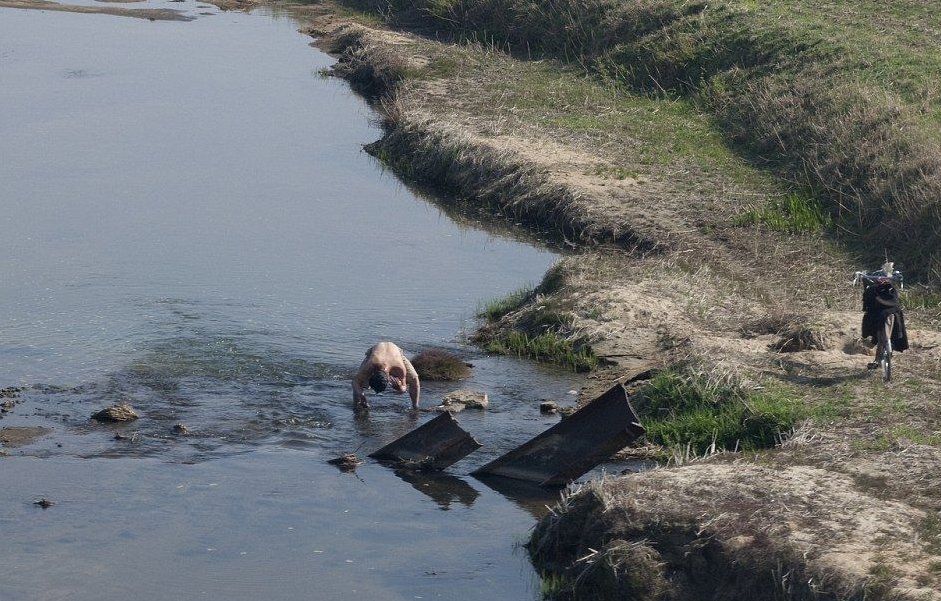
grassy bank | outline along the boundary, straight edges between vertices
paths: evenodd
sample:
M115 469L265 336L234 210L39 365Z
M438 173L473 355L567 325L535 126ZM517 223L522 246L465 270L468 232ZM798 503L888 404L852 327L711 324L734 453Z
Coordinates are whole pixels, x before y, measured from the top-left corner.
M859 292L848 283L858 259L843 252L872 236L842 197L805 176L814 171L804 163L797 178L785 151L792 140L782 128L775 153L751 152L748 139L732 143L735 120L723 120L719 109L756 82L798 81L827 48L801 42L786 15L746 46L786 40L773 59L719 67L718 60L683 59L686 70L656 81L618 68L626 59L610 50L660 52L675 39L656 36L691 28L754 27L774 12L759 5L718 20L707 6L652 1L624 4L549 2L525 10L554 11L552 20L533 13L523 28L513 2L498 0L476 18L482 2L415 4L382 11L382 18L431 35L418 36L348 24L331 30L341 60L336 69L381 108L386 134L368 150L397 173L445 192L440 202L496 214L540 239L570 249L540 284L483 304L475 342L491 350L594 369L579 396L582 402L619 380L653 369L658 376L630 386L650 439L683 465L598 483L604 509L576 528L592 495L574 497L554 518L545 553L530 548L553 596L590 596L585 586L599 576L602 596L627 591L639 598L698 598L696 591L728 586L732 598L930 598L939 576L924 572L938 559L934 517L940 497L937 393L941 390L941 336L918 330L914 352L902 355L891 391L863 367L872 351L859 343ZM541 36L564 11L600 8L608 15L590 31L603 32L629 11L666 12L644 32L587 43L575 25L571 36ZM832 132L799 116L788 127L812 127L820 153ZM916 317L935 311L935 294L918 288ZM829 83L842 86L849 66L834 58ZM695 35L686 40L694 55L719 38ZM798 587L786 574L797 574L827 585ZM483 25L477 19L503 17L505 30ZM553 42L545 46L518 44L537 37ZM761 586L741 588L747 578L760 578ZM447 12L458 6L467 11L460 19ZM623 530L612 515L632 522ZM706 587L682 587L683 579ZM931 139L930 125L918 135ZM703 76L691 77L694 62ZM828 238L840 235L842 249ZM467 43L438 42L456 37Z
M690 101L712 116L728 143L752 164L768 169L817 198L844 234L844 242L874 260L889 252L913 274L937 281L941 273L941 111L939 79L941 57L936 50L941 13L915 0L840 2L721 0L711 3L670 0L619 2L612 0L555 0L537 4L515 0L394 0L374 6L390 23L429 33L490 44L523 57L552 56L579 66L625 88L648 95Z

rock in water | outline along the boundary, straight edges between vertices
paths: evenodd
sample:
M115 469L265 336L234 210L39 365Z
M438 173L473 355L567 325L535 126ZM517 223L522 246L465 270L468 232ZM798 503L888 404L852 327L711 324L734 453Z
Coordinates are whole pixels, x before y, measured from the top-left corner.
M120 403L102 410L92 415L92 418L100 422L124 422L136 420L139 417L133 409L128 403Z
M467 408L474 409L486 409L489 405L488 395L486 393L469 389L460 389L447 394L443 398L441 404L445 406L455 404L459 404L463 405Z
M327 463L337 466L340 470L345 472L352 471L359 465L363 463L355 453L346 453L338 457L327 461Z
M559 408L558 404L552 401L542 401L539 407L542 414L548 415L555 414L559 412Z

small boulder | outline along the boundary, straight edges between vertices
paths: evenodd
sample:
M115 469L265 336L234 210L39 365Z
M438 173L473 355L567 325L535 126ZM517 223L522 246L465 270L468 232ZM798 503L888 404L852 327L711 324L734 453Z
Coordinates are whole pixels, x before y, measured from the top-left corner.
M136 420L139 417L133 409L128 403L120 403L102 410L92 415L92 419L101 422L124 422Z
M358 465L365 463L354 453L346 453L334 459L327 460L327 463L334 465L340 470L345 472L354 471Z
M184 424L180 423L176 424L172 427L172 432L177 435L185 435L189 434L188 428Z
M442 400L442 405L463 404L466 408L477 409L486 409L489 405L488 395L486 393L469 389L459 389L445 395Z
M0 404L0 411L5 413L13 410L15 403L11 400L7 400Z
M551 415L559 413L559 405L553 401L542 401L539 406L540 412L545 415Z

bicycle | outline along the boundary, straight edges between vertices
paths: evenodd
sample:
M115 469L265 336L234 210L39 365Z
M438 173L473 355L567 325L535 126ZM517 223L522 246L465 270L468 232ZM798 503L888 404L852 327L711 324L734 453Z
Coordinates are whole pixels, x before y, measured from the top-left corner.
M855 286L861 282L865 285L867 290L872 286L880 286L888 283L891 288L897 284L900 291L904 286L902 273L893 269L892 263L886 263L882 269L870 272L856 271L853 282ZM893 353L891 329L888 334L884 334L877 336L878 341L876 349L876 361L868 365L868 369L880 369L883 382L890 383L892 374L892 357ZM887 320L891 319L894 327L896 315L892 313L882 317L882 323L877 324L877 332L885 332L887 328ZM870 310L866 305L866 293L864 293L864 310Z

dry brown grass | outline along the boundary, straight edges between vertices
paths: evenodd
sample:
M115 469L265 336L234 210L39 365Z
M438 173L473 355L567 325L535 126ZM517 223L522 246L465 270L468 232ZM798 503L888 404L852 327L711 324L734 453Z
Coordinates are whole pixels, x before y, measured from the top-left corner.
M527 548L541 572L552 576L590 598L679 599L938 599L937 592L918 584L920 569L930 564L931 556L914 535L925 517L922 512L864 494L847 478L834 478L825 471L803 467L771 469L741 463L725 465L702 464L689 468L664 469L623 478L595 481L576 492L539 523ZM876 579L894 551L904 553L908 566L893 570L893 583ZM633 581L627 574L636 572L622 562L625 556L641 562L642 582ZM870 548L866 536L881 539L883 553ZM856 561L849 572L843 561L852 554ZM597 589L605 594L592 597Z

